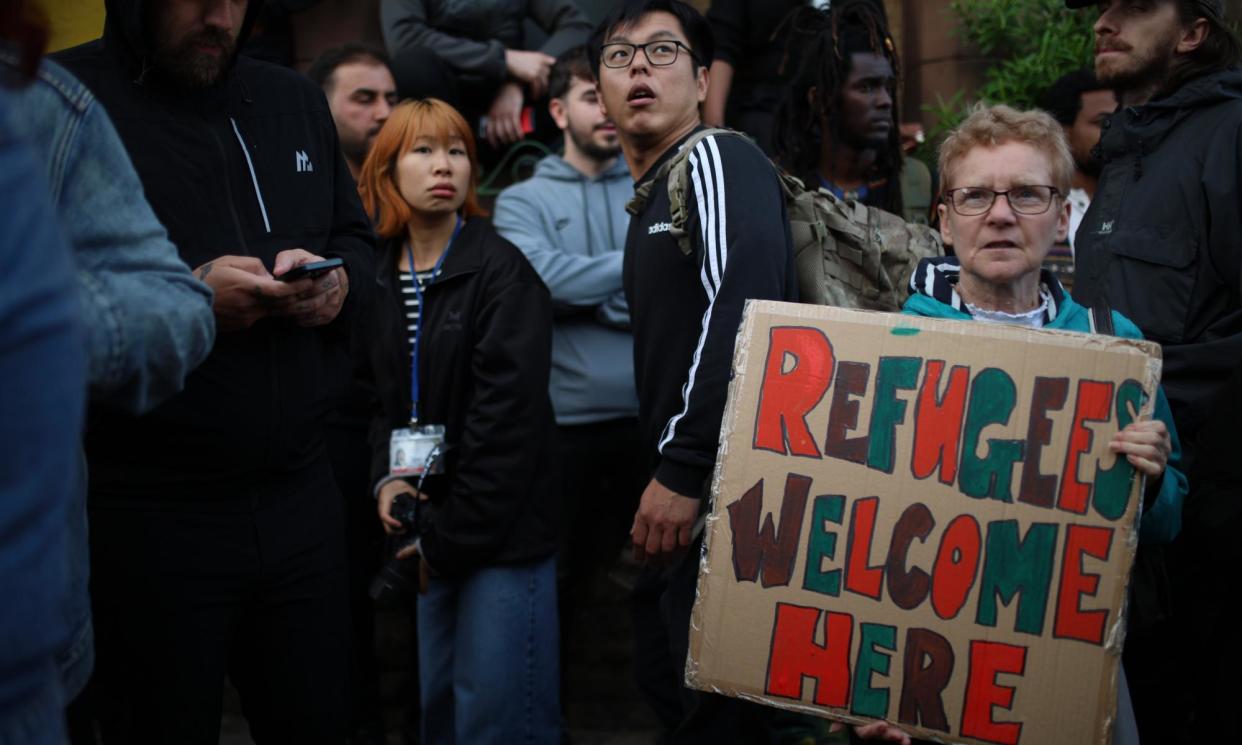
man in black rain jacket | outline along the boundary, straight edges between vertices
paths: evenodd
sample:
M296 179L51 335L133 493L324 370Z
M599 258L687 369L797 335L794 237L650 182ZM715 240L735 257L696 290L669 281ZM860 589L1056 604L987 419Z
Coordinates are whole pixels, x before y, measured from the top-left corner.
M1103 301L1135 322L1147 338L1161 343L1163 351L1162 385L1171 406L1189 474L1196 474L1198 456L1220 449L1210 433L1222 431L1231 376L1242 362L1242 215L1238 185L1242 172L1242 77L1239 41L1225 23L1223 0L1090 0L1066 0L1069 7L1097 6L1095 71L1100 83L1115 88L1121 107L1104 123L1098 150L1104 163L1095 197L1075 236L1075 300L1092 308ZM1229 506L1208 504L1226 493L1198 488L1193 479L1181 536L1169 554L1141 543L1132 575L1125 663L1142 742L1172 743L1209 741L1234 712L1212 708L1212 702L1237 699L1236 674L1232 691L1216 691L1218 656L1204 656L1183 645L1183 640L1208 638L1231 595L1225 589L1233 572L1212 558L1210 545L1219 527L1202 516L1223 514ZM1219 593L1195 592L1204 585L1219 586ZM1189 740L1188 716L1199 734Z
M297 73L236 55L261 6L260 0L109 0L103 38L60 54L58 59L90 88L112 118L143 182L147 197L183 258L212 289L219 334L212 352L181 393L141 418L101 415L88 422L93 590L98 646L95 707L105 742L216 743L219 735L222 687L226 674L236 683L256 742L339 742L344 738L347 666L347 624L341 507L319 428L347 368L348 323L373 281L373 238L338 146L335 127L321 90ZM294 266L327 258L342 258L344 266L311 279L280 281Z
M1238 198L1242 161L1242 71L1238 70L1238 42L1223 24L1220 0L1161 0L1139 17L1123 14L1125 2L1101 3L1102 16L1096 25L1097 75L1103 83L1116 86L1122 107L1105 123L1099 147L1104 163L1096 196L1077 233L1075 299L1090 308L1100 296L1138 325L1146 337L1162 344L1164 357L1163 384L1189 461L1194 460L1197 432L1213 414L1209 403L1242 359L1242 214ZM1066 0L1071 7L1094 5L1083 0Z

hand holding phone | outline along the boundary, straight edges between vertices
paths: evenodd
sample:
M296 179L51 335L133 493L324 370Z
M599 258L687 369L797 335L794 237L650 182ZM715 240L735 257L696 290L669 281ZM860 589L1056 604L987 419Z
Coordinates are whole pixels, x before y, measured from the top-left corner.
M276 277L277 284L297 292L286 300L269 309L270 316L287 318L304 327L322 326L334 320L340 311L348 292L348 276L341 258L324 259L299 247L278 252L273 270L280 275Z

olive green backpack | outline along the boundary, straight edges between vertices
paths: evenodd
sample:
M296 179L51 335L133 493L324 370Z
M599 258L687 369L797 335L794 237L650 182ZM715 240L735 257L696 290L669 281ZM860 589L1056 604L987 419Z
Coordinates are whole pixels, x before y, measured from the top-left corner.
M785 199L797 265L801 303L897 312L906 298L908 280L922 258L944 255L939 233L924 225L909 223L895 215L852 201L842 200L824 189L809 190L796 178L776 168ZM677 154L663 164L654 178L641 185L626 209L633 215L640 213L649 198L652 185L666 175L670 202L671 232L685 255L693 253L693 241L687 230L690 220L687 202L689 187L689 155L701 139L714 135L746 136L733 130L708 128L692 135Z

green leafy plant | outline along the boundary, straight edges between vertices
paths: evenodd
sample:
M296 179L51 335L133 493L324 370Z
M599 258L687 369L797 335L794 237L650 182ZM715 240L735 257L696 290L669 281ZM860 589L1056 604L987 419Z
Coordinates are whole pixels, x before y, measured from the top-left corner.
M956 126L964 117L970 103L981 101L992 104L1005 103L1018 108L1035 107L1043 91L1064 73L1092 65L1094 40L1092 28L1096 15L1089 11L1067 11L1062 0L953 0L949 7L956 21L956 32L982 54L992 60L985 72L983 84L974 92L958 91L954 96L923 107L935 120L927 142L915 155L934 162L936 146L946 132Z
M1067 11L1062 0L953 0L950 7L959 20L958 28L963 37L982 53L998 60L985 72L985 82L978 92L979 99L995 103L1006 103L1023 109L1035 106L1041 93L1065 72L1092 65L1094 38L1091 27L1095 20L1092 13Z

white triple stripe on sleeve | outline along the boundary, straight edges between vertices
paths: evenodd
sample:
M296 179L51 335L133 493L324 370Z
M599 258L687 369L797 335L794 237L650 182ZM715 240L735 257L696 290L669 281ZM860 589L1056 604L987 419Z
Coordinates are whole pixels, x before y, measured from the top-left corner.
M708 333L716 296L724 277L728 253L726 237L726 193L721 161L714 135L699 142L690 156L691 174L698 214L704 256L700 278L708 299L708 304L701 321L701 330L686 381L682 388L683 409L667 423L658 445L658 451L662 453L665 445L675 437L677 424L687 413L702 353Z

